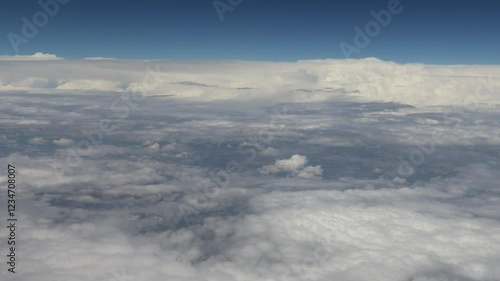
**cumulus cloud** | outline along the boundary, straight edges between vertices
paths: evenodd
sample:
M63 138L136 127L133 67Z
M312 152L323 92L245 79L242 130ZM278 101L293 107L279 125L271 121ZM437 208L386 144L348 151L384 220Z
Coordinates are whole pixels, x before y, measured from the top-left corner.
M53 140L53 142L55 145L62 146L68 146L73 144L74 143L73 140L68 139L64 138L62 138L58 140Z
M41 145L46 143L47 142L44 138L38 137L36 137L29 140L30 145L31 144L36 145Z
M47 54L40 52L38 52L32 55L24 55L4 56L0 56L0 60L11 61L37 61L56 60L63 60L63 58L56 56L58 55L51 54Z
M301 155L295 154L290 159L276 160L274 164L270 165L266 165L260 168L259 172L263 174L270 174L283 172L295 175L299 177L303 177L308 178L316 176L321 176L323 172L320 166L304 166L308 163L307 157Z
M304 166L307 162L307 158L304 156L300 156L302 155L294 154L290 159L276 160L275 164L262 167L261 170L264 173L277 173L282 171L287 172L296 172L304 168Z
M149 144L148 149L151 150L153 152L159 152L160 150L160 145L158 143L154 143L150 145Z
M173 144L166 144L163 146L162 146L161 150L166 152L171 151L175 149L176 145L172 143Z
M278 150L272 147L267 147L263 149L259 152L261 155L272 156L276 156L278 154Z

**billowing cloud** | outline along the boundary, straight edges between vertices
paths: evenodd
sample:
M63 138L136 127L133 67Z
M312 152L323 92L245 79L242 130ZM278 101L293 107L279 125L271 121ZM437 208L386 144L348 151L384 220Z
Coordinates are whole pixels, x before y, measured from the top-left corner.
M274 164L270 165L266 165L259 169L259 172L263 174L278 173L283 172L295 175L302 177L308 178L316 176L321 176L323 172L320 166L305 166L308 161L306 157L301 155L295 154L290 159L276 160Z

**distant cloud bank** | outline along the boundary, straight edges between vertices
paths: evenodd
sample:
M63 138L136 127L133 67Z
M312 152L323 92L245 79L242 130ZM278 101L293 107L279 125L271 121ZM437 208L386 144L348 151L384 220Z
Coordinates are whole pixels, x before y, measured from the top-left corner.
M198 101L234 100L288 101L295 102L346 101L377 101L396 102L414 105L459 105L500 103L500 95L488 94L490 89L500 86L500 66L458 65L452 66L440 65L404 64L382 61L374 58L338 60L308 60L289 63L283 62L252 62L230 61L198 62L166 61L136 61L97 57L80 60L65 60L52 54L37 53L29 56L1 56L0 61L16 61L7 65L0 64L0 91L20 91L46 93L98 91L139 93L146 96L172 95L174 99ZM155 83L144 83L148 79Z

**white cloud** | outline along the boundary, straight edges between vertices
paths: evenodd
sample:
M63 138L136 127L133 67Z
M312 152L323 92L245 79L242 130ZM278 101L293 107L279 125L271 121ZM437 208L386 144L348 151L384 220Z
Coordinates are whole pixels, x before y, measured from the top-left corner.
M295 154L290 159L276 160L275 164L266 166L265 166L260 170L264 173L275 173L284 171L285 172L296 172L304 168L304 166L308 161L306 157L301 155Z
M8 85L14 88L26 89L39 88L43 89L48 88L53 88L56 84L57 86L57 81L52 80L44 78L36 77L30 77L28 78L18 82L12 82L12 83Z
M29 140L30 145L31 144L36 145L41 145L46 143L47 142L44 138L38 137L36 137Z
M40 52L38 52L32 55L24 55L4 56L0 56L0 60L13 61L37 61L56 60L63 60L63 58L56 56L58 55L51 54L47 54Z
M160 145L157 143L155 143L150 145L149 144L148 149L151 150L153 152L159 152L160 150Z
M98 57L90 57L86 58L83 59L87 60L116 60L116 58L99 57Z
M183 152L176 154L176 156L174 157L179 158L184 158L188 157L188 153L184 151L185 152Z
M267 147L263 149L259 152L260 155L271 156L276 156L278 154L278 150L272 147Z
M94 79L96 80L87 80L89 79L82 80L78 80L64 81L57 85L56 89L63 90L73 90L90 91L94 90L101 91L113 91L118 92L122 91L125 86L124 83L118 81L100 80Z
M299 172L297 176L300 177L307 178L311 178L317 176L321 176L323 173L323 169L322 171L321 166L317 165L319 166L309 166L305 167Z
M53 142L55 145L62 146L68 146L73 144L74 143L73 140L68 139L64 138L62 138L58 140L53 140Z
M301 155L295 154L290 159L276 160L273 165L267 165L260 168L259 172L263 174L268 174L284 172L287 173L294 174L300 177L309 178L316 176L321 176L323 172L320 166L305 166L308 161L306 157Z
M162 151L166 152L174 150L176 146L175 143L171 143L173 144L165 144L161 149Z
M286 267L293 268L292 276L317 280L409 280L431 276L445 278L437 280L487 280L495 277L498 271L491 266L498 257L500 237L494 233L500 231L500 225L488 226L489 220L473 218L439 201L448 196L434 190L401 188L369 191L354 190L344 191L307 191L291 193L277 192L265 195L252 201L252 209L260 214L245 222L247 228L242 228L237 232L241 235L260 237L253 242L267 240L273 247L261 254L261 258L272 255L278 251L281 255L277 260L287 260ZM288 272L284 270L273 277L279 280ZM268 229L264 233L258 229Z

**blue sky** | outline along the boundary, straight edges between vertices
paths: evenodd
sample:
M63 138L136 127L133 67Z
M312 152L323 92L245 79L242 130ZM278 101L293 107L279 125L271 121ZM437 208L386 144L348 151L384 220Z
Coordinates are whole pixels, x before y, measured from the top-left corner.
M36 52L52 53L65 58L106 57L129 59L149 59L216 60L220 59L286 61L305 59L345 58L338 44L344 42L354 46L355 27L365 28L366 24L374 19L370 11L387 10L389 0L345 1L244 0L231 11L225 12L221 21L211 0L139 1L117 0L69 0L67 4L60 4L58 12L39 28L35 36L18 45L19 54L32 54ZM351 56L355 58L372 57L400 62L417 62L441 64L500 64L499 1L473 1L463 0L431 1L401 0L402 12L392 15L390 23L371 39L370 43ZM23 16L32 22L35 14L42 10L37 1L15 0L4 0L0 11L1 25L0 55L16 55L8 36L10 32L22 37ZM219 0L225 4L229 0Z

